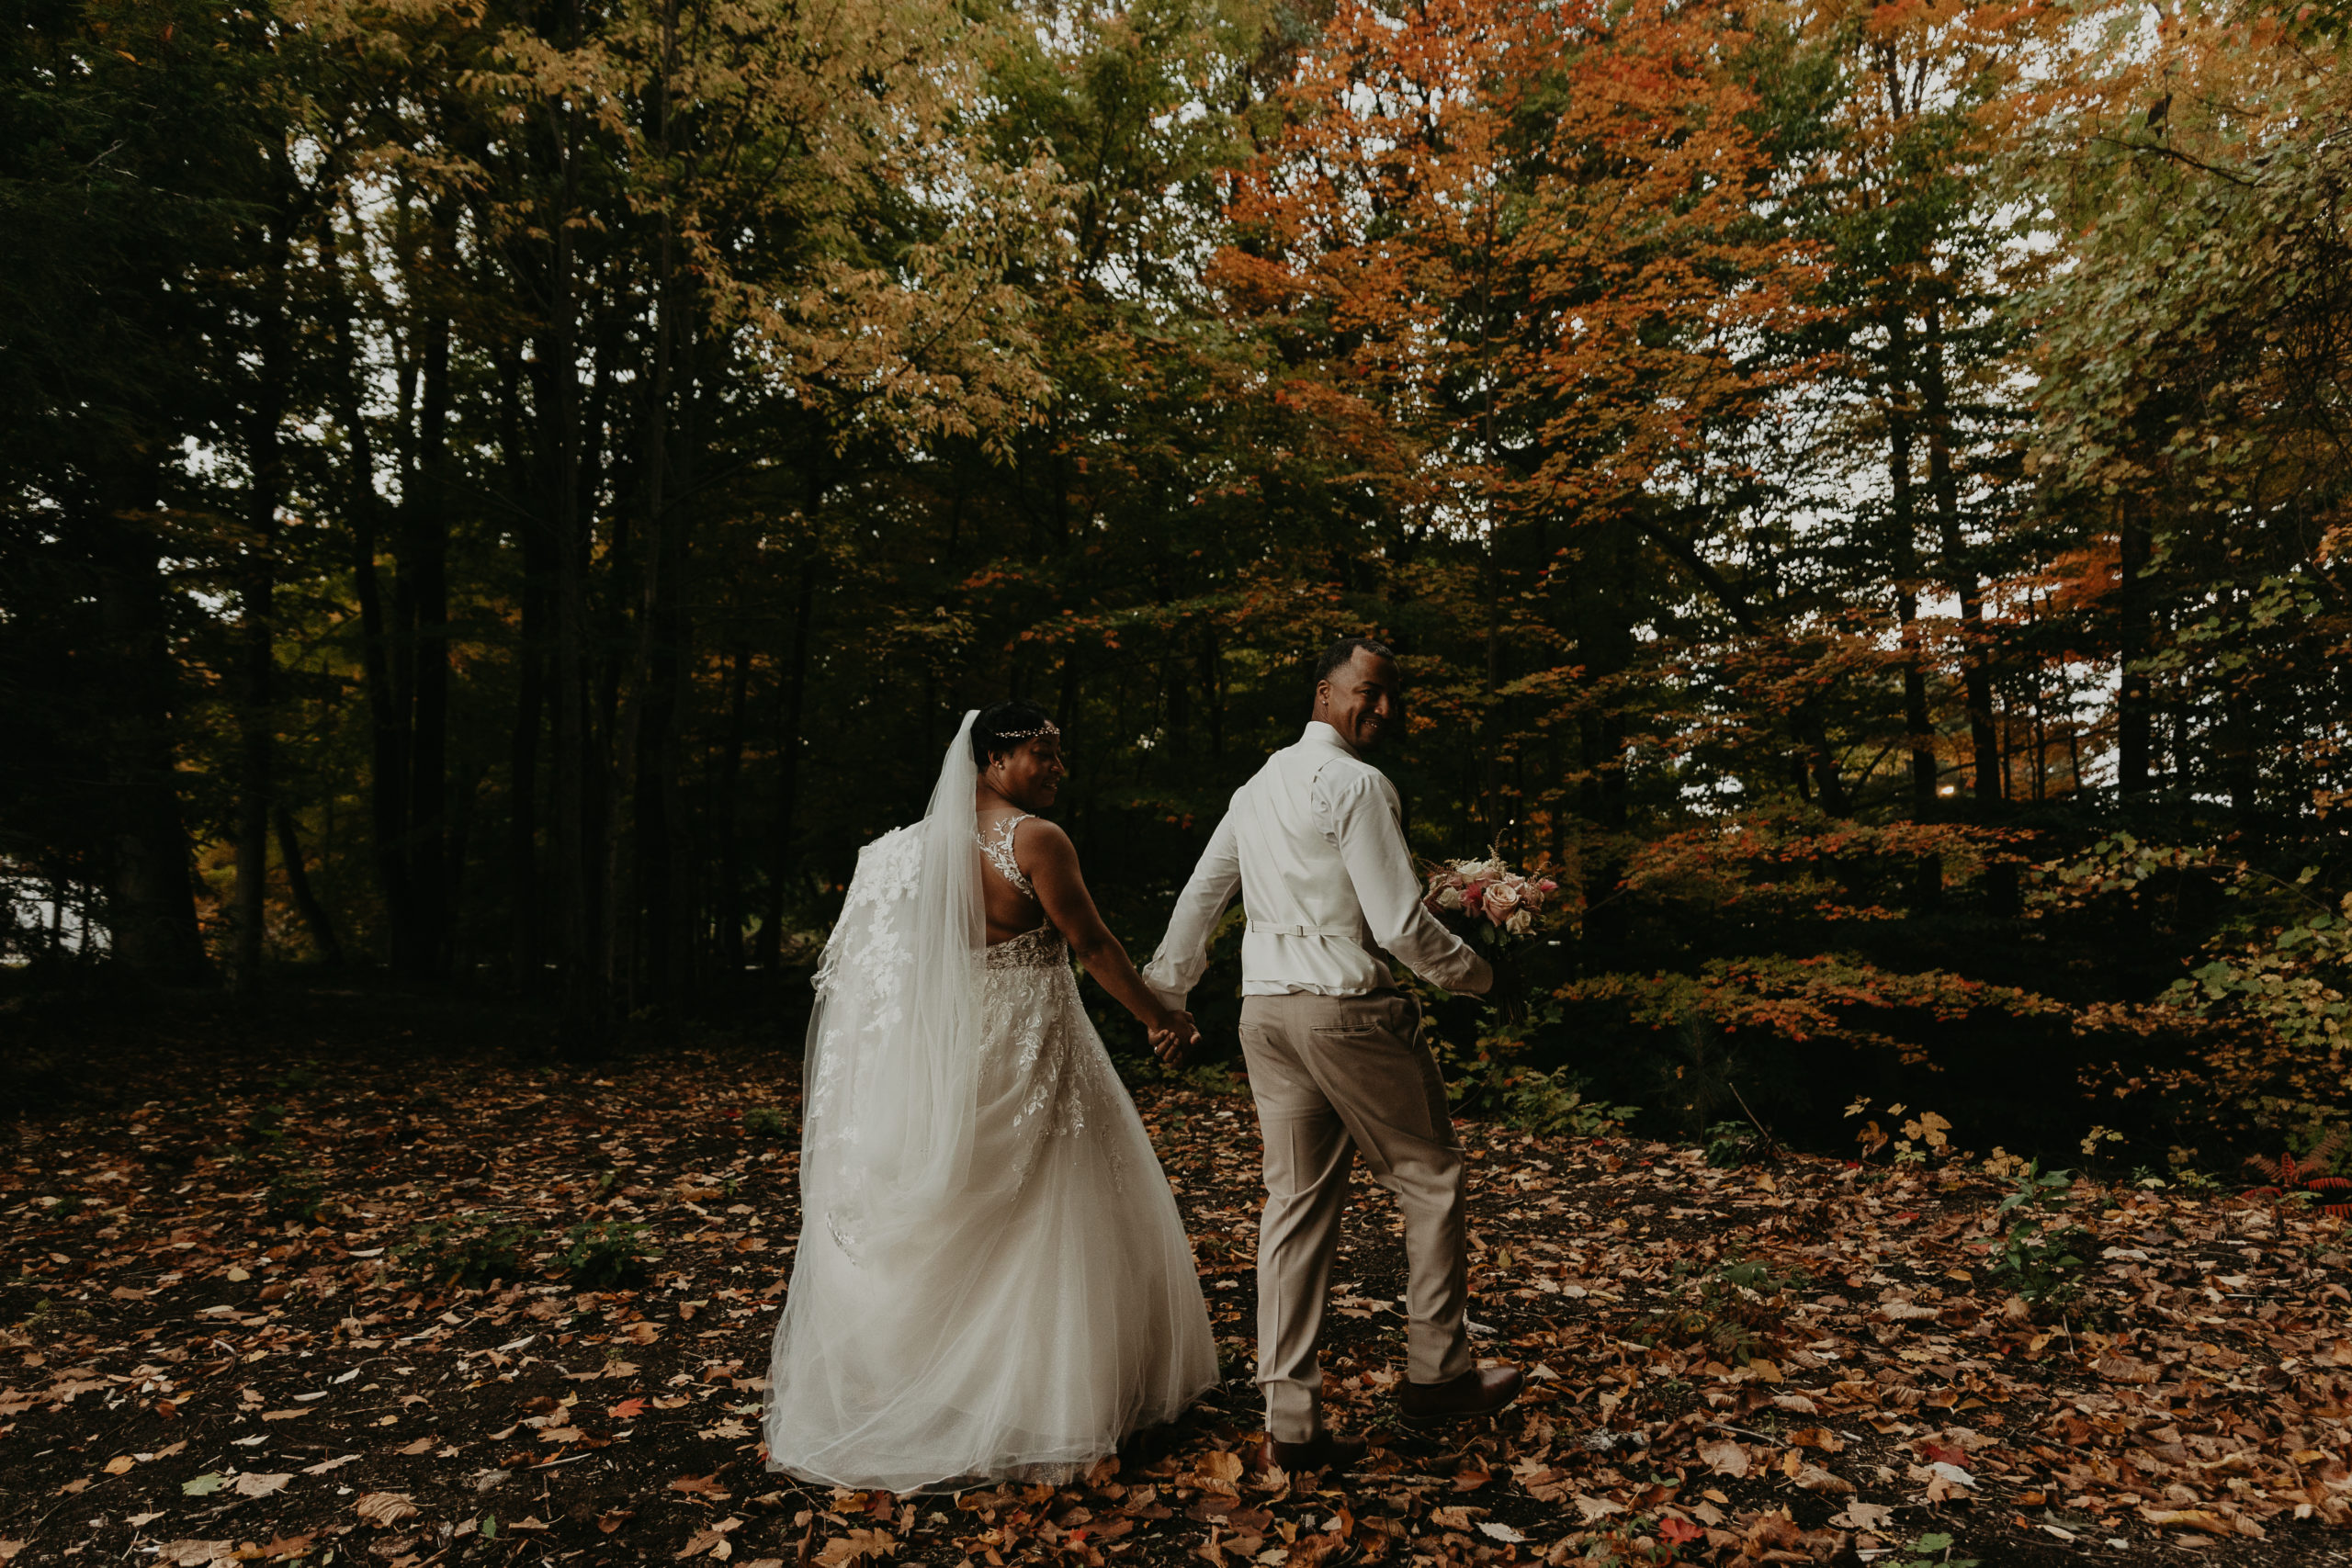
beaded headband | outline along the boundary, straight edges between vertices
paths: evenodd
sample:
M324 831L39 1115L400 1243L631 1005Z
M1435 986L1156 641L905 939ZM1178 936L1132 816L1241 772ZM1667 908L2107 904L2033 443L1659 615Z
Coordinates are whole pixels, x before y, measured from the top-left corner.
M1002 740L1019 740L1045 737L1057 737L1060 733L1057 726L1051 720L1045 720L1039 727L1027 729L1001 731L989 739Z

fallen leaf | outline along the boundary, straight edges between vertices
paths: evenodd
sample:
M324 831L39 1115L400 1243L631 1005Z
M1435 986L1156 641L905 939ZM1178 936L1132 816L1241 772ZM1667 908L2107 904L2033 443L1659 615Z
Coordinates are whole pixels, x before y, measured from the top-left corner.
M408 1494L391 1493L369 1493L361 1495L352 1506L363 1520L379 1528L385 1528L403 1518L416 1515L420 1512Z
M820 1568L847 1568L848 1564L876 1560L895 1554L898 1543L887 1531L852 1529L845 1537L831 1538L811 1560Z
M1875 1531L1885 1529L1892 1520L1894 1510L1892 1506L1854 1500L1849 1503L1843 1510L1832 1518L1831 1523L1838 1528Z
M157 1549L157 1562L179 1568L200 1568L210 1563L234 1561L235 1542L228 1540L183 1540L165 1543Z
M291 1473L260 1474L248 1472L237 1476L231 1489L238 1495L246 1497L260 1497L284 1490L293 1478Z
M2234 1524L2216 1512L2205 1509L2160 1509L2143 1506L2141 1515L2147 1522L2161 1527L2180 1528L2217 1536L2231 1536L2237 1533Z
M1725 1438L1700 1446L1697 1451L1700 1458L1709 1464L1713 1472L1736 1479L1744 1477L1750 1472L1750 1457L1746 1448L1738 1442Z
M182 1483L181 1489L187 1495L208 1495L220 1490L224 1483L224 1477L217 1472L207 1472Z

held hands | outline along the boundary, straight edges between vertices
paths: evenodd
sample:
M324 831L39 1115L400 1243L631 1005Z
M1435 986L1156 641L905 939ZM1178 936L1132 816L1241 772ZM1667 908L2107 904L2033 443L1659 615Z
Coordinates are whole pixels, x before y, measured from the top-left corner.
M1174 1066L1180 1064L1186 1051L1201 1038L1189 1011L1178 1010L1168 1012L1164 1026L1148 1030L1148 1036L1152 1050L1163 1066Z

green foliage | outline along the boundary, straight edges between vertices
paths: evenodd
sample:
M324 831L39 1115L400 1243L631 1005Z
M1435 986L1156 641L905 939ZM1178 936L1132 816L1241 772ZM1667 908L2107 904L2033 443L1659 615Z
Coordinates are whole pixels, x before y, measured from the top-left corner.
M295 1092L319 1088L331 1080L324 1064L315 1059L305 1059L291 1066L270 1080L271 1087L281 1093Z
M1995 1220L2014 1215L1990 1266L1995 1280L2018 1292L2037 1313L2062 1308L2080 1293L2088 1254L2096 1239L2086 1229L2075 1225L2052 1228L2064 1211L2075 1180L2070 1171L2041 1171L2037 1161L2030 1163L2012 1191L1995 1208Z
M1772 1147L1752 1124L1743 1122L1718 1122L1707 1129L1704 1160L1712 1168L1736 1168L1770 1156Z
M273 1221L297 1220L315 1224L328 1209L327 1187L323 1173L315 1168L282 1169L274 1175L265 1190L265 1213Z
M1896 1549L1893 1554L1877 1560L1882 1568L1980 1568L1980 1559L1952 1556L1955 1538L1945 1532L1928 1532L1917 1537L1907 1546Z
M781 1109L772 1106L756 1106L746 1111L742 1119L743 1131L749 1135L780 1141L788 1137L791 1130L788 1119Z
M473 1289L483 1289L494 1281L518 1280L526 1270L525 1253L531 1234L522 1226L491 1211L474 1211L418 1226L409 1240L393 1251L395 1261L425 1280Z
M1639 1337L1644 1345L1697 1346L1725 1363L1743 1366L1767 1350L1787 1325L1792 1292L1811 1282L1800 1271L1776 1272L1768 1262L1753 1258L1724 1264L1704 1273L1685 1259L1675 1260L1663 1303L1654 1309Z
M1247 1097L1250 1091L1246 1079L1235 1074L1227 1065L1221 1063L1205 1063L1180 1068L1177 1075L1180 1081L1202 1092L1221 1097Z
M1563 1066L1547 1072L1524 1065L1493 1065L1487 1070L1492 1080L1490 1086L1456 1085L1456 1092L1464 1101L1481 1104L1507 1127L1545 1137L1614 1135L1639 1112L1637 1106L1598 1102L1588 1099L1589 1082Z
M643 1224L606 1220L572 1225L561 1234L550 1263L582 1287L613 1289L642 1282L648 1277L650 1266L664 1255L648 1245L651 1231Z

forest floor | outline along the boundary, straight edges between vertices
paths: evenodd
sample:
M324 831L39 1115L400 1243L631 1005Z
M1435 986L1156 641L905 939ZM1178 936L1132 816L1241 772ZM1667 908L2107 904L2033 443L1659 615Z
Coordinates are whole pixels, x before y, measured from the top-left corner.
M1545 1141L1469 1122L1476 1349L1530 1369L1529 1393L1500 1418L1423 1435L1396 1420L1403 1258L1387 1195L1362 1183L1338 1277L1327 1361L1336 1426L1374 1437L1372 1462L1346 1477L1251 1470L1258 1407L1250 1378L1257 1135L1247 1099L1156 1085L1137 1093L1189 1221L1228 1379L1192 1414L1077 1483L899 1498L805 1486L763 1468L758 1430L768 1347L797 1230L792 1061L780 1038L701 1033L595 1067L530 1066L497 1025L444 1029L412 1010L346 1002L93 1027L64 1075L80 1087L16 1114L0 1171L0 1562L322 1564L815 1563L1873 1562L2352 1563L2352 1305L2344 1222L2256 1200L2074 1188L2052 1227L2081 1226L2064 1305L2031 1311L1994 1267L2000 1184L1960 1171L1891 1171L1804 1156L1712 1170L1693 1148L1633 1139ZM488 1268L502 1246L525 1257L493 1289L452 1289L424 1275L470 1238ZM641 1278L596 1278L629 1235L561 1238L576 1225L639 1224L660 1256Z

